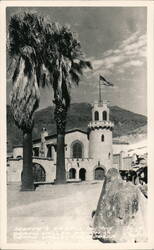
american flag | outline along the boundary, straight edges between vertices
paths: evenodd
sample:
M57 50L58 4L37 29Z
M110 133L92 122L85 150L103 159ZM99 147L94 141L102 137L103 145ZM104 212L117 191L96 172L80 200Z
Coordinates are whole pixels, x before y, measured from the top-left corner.
M100 74L99 79L102 83L102 85L108 86L112 86L113 88L114 84L108 81L101 75Z

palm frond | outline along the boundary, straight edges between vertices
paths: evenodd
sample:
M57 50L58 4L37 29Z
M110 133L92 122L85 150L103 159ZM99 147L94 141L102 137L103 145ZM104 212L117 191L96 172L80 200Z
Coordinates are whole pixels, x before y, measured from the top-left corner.
M71 68L70 73L71 78L72 82L76 84L78 86L80 79L79 75L75 72L73 68Z
M32 69L33 73L31 76L27 75L26 76L24 72L25 66L25 61L22 57L20 60L20 72L17 77L15 83L14 81L13 89L11 93L11 107L14 118L15 121L18 127L24 130L29 130L32 128L33 124L33 114L37 107L38 107L40 96L38 85L34 68Z

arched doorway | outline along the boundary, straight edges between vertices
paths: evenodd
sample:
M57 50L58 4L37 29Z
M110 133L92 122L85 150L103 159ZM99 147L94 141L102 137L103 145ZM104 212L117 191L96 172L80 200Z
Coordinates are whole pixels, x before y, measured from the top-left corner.
M79 170L79 178L82 180L80 181L85 181L86 179L86 169L82 168Z
M45 182L46 178L46 174L44 169L41 165L37 163L33 163L33 172L34 182Z
M33 173L33 181L36 182L45 182L46 180L46 174L44 169L41 165L37 163L33 163L32 167ZM23 170L21 173L21 180L23 175Z
M69 170L69 179L75 179L76 177L76 169L72 168Z
M98 167L95 169L94 176L95 180L103 180L105 175L105 171L102 167Z

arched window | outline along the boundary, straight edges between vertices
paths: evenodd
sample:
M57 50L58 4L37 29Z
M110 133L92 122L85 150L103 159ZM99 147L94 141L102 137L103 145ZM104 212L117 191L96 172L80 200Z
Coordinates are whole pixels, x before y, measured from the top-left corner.
M98 121L99 119L99 115L98 111L95 111L94 116L95 114L95 121Z
M111 156L111 153L109 151L108 158L109 160Z
M73 145L73 155L72 153L73 157L74 158L82 158L82 144L79 142L75 142Z
M104 135L102 134L101 139L102 143L104 140Z
M107 112L105 111L103 111L103 120L107 120Z

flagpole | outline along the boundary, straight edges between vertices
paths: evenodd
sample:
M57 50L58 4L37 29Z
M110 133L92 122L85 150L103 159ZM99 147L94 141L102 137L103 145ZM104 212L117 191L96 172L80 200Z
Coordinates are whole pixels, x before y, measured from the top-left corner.
M99 103L101 103L101 92L100 79L100 74L99 76Z

